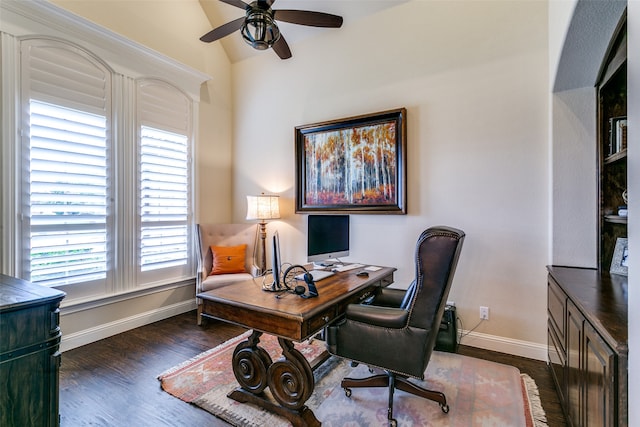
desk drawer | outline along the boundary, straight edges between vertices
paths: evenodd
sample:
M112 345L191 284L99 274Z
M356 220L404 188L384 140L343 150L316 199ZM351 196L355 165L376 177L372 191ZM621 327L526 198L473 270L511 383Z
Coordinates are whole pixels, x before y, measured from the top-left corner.
M390 274L380 279L379 284L380 287L386 287L390 285L394 282L393 273Z
M307 332L305 335L314 333L319 330L323 328L335 320L336 316L336 307L330 307L318 314L309 319L308 323Z

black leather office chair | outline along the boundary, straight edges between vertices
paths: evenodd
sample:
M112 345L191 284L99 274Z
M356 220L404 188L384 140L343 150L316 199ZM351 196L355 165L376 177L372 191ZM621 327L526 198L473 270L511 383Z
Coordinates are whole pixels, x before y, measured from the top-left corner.
M327 329L327 347L332 354L371 366L382 368L387 373L362 379L344 378L341 384L347 395L351 396L351 388L364 387L389 387L388 419L391 426L396 426L397 422L393 417L393 396L395 388L438 402L444 413L450 411L443 392L426 390L408 381L407 377L422 379L434 347L465 234L454 228L440 226L426 229L418 239L415 252L416 272L415 279L407 290L381 288L378 294L370 304L352 304L347 307L345 318Z

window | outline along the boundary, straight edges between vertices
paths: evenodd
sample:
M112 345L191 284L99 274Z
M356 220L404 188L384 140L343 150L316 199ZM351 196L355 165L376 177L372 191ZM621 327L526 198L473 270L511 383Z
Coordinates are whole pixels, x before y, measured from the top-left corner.
M29 254L27 266L31 281L51 286L105 279L107 270L107 158L106 121L105 117L50 104L31 99L29 111L29 158L28 201L27 205L30 210Z
M55 286L67 292L63 305L107 303L133 292L138 296L165 286L184 286L193 280L195 273L193 222L193 182L192 157L195 123L201 86L210 77L47 2L0 2L0 52L0 95L2 102L0 113L0 201L3 213L0 229L0 272L47 286Z
M14 195L18 201L20 236L16 260L20 276L42 285L59 287L67 292L66 302L91 299L141 288L172 284L192 278L195 272L191 254L193 237L191 148L193 144L193 100L175 86L159 79L129 78L117 74L93 54L71 43L44 38L31 38L20 41L20 87L21 139L15 149L22 161L16 172L19 188Z
M191 159L191 104L187 96L168 83L154 79L142 79L137 82L137 97L139 144L138 154L139 172L139 215L140 219L139 242L139 279L146 282L153 282L169 275L178 278L188 274L191 245Z
M16 170L20 187L20 241L19 276L39 284L58 287L67 291L69 299L94 297L113 292L114 241L113 236L113 209L115 200L112 193L114 171L112 167L113 147L111 109L112 72L106 65L75 45L58 40L31 38L20 41L21 111L21 139L16 150L21 154L21 167Z
M189 215L188 136L175 134L160 130L142 126L141 131L140 158L140 201L141 205L140 262L142 272L161 268L186 265L188 257L187 222Z

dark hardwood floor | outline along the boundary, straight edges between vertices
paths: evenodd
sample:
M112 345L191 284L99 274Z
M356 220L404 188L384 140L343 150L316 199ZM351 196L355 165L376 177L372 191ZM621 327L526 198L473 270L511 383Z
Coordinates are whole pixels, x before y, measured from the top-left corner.
M97 426L123 427L136 426L229 426L207 412L171 396L161 390L157 375L170 368L243 332L240 327L216 321L205 321L201 327L196 325L195 311L148 325L63 353L60 374L60 410L62 427ZM544 362L469 347L461 346L459 353L515 366L532 377L539 387L542 403L547 415L549 427L564 427L565 423L550 374Z

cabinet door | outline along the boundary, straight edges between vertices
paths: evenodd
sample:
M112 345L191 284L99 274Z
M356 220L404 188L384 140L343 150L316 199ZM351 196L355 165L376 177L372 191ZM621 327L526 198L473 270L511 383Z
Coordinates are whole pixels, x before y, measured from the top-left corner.
M567 382L567 403L568 421L571 426L578 427L583 425L582 418L583 414L581 410L583 399L583 377L581 369L583 364L581 360L583 355L582 351L584 318L573 304L569 301L567 305L567 374L566 378Z
M53 427L58 426L58 377L59 355L56 348L47 348L29 354L0 363L0 426L33 427Z
M556 333L555 328L550 320L548 326L548 355L549 365L551 369L552 376L555 382L560 402L563 408L566 408L567 404L566 393L566 354L564 350L564 346L561 345Z
M616 388L614 371L616 371L614 354L610 347L604 342L600 336L589 324L585 322L584 334L585 370L585 388L584 392L585 404L585 425L595 427L614 427L615 403L615 392Z
M554 327L563 351L565 348L566 312L567 296L551 277L549 277L548 284L548 316Z

